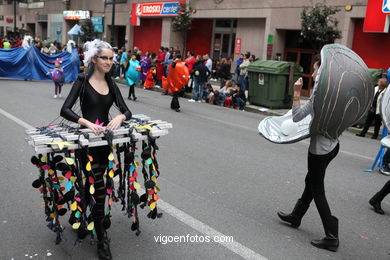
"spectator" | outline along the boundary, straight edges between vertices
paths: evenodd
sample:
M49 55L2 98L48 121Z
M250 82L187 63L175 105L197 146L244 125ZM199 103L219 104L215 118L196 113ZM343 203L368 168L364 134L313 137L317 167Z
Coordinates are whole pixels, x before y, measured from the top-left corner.
M241 88L240 84L236 84L234 91L234 93L232 96L232 100L233 108L238 108L241 110L243 110L245 106L246 101L246 97L244 92Z
M209 58L209 54L205 54L207 55L204 55L205 65L209 71L210 72L210 76L211 75L213 64L213 63L210 57Z
M141 57L140 65L141 67L141 73L140 78L142 85L145 81L147 76L147 74L150 68L150 63L151 63L150 59L149 55L150 56L148 51L146 51L144 56Z
M117 54L115 63L116 65L115 71L115 75L116 79L119 79L120 77L121 66L120 62L123 54L123 49L119 49Z
M204 63L204 62L201 58L201 56L198 56L197 62L195 64L193 68L193 72L195 80L195 86L192 93L192 99L189 100L189 102L194 102L198 101L199 102L203 102L204 92L205 83L206 83L210 74L210 72L208 68Z
M246 91L248 90L247 85L248 65L249 67L250 62L249 61L249 54L245 54L247 55L243 55L243 60L239 67L240 71L239 80L238 84L239 83L241 87L241 90L245 92Z
M165 68L163 64L161 64L165 61L165 57L166 53L165 54L165 49L162 45L159 50L159 52L160 52L156 61L157 63L157 67L156 65L157 71L157 85L162 86L162 77L164 74L164 70Z
M124 75L125 74L125 70L128 59L128 56L131 57L131 51L129 50L128 49L127 53L123 47L123 51L120 61L120 68L121 72L120 75ZM122 78L123 80L123 77Z
M230 72L231 68L231 64L228 63L226 58L222 58L220 68L219 66L218 72L218 76L220 79L220 88L223 88L225 84L226 81L231 79L231 74Z
M58 49L57 48L54 44L55 43L51 43L49 49L49 54L51 55L55 55L57 53Z
M236 81L234 82L239 82L240 69L239 65L240 66L244 59L244 54L240 54L240 58L236 61L235 76L234 80Z
M225 100L228 96L230 92L233 88L233 82L232 80L228 80L227 82L226 80L225 86L219 90L219 98L220 104L224 105L225 104Z
M369 111L367 117L364 127L360 133L355 135L362 137L364 137L368 130L371 125L372 122L375 121L374 126L374 133L372 137L370 138L375 139L377 139L379 133L381 122L380 109L380 105L383 94L386 88L388 83L386 78L380 78L378 81L378 85L375 89L375 94L373 102Z
M192 73L193 67L196 62L196 58L194 56L194 52L192 51L188 51L187 54L187 59L185 61L188 67L190 75L191 75L191 82L190 86L188 83L185 89L186 92L190 92L192 91L194 79Z
M8 39L5 39L3 43L3 48L6 49L11 49L11 44Z

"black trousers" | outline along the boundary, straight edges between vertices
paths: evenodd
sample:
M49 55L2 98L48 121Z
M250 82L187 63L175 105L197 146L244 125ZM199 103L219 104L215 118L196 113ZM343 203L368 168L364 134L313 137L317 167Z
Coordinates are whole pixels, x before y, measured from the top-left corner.
M63 84L58 82L54 82L55 86L55 95L60 94L61 94L62 86Z
M381 202L390 192L390 179L382 188L373 198L375 201Z
M180 107L180 106L178 98L179 95L179 91L175 92L172 94L173 96L171 103L171 109L179 109Z
M323 155L316 155L309 152L308 157L308 172L305 179L305 188L301 198L302 202L307 205L309 205L314 198L314 201L324 226L330 220L332 215L325 195L324 182L325 175L327 167L331 161L335 158L338 153L339 149L339 143L330 153Z
M367 132L369 128L370 127L372 122L374 121L374 135L372 135L376 137L378 136L381 124L381 119L380 115L375 114L375 112L369 112L367 116L365 124L363 129L360 134L364 136Z

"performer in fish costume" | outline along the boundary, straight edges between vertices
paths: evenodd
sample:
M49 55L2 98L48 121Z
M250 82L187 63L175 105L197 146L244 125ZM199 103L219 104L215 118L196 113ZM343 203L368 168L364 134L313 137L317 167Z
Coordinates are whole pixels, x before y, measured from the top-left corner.
M162 79L164 91L168 90L168 93L173 95L171 103L171 109L175 110L176 112L180 112L180 106L178 98L179 93L182 88L187 85L189 78L189 72L188 68L185 63L181 59L181 55L176 55L175 60L169 65L168 76L167 78L163 77Z
M135 85L139 83L140 77L140 71L141 69L139 61L137 60L135 55L132 55L131 59L128 62L125 73L126 84L131 88L129 88L128 99L131 100L132 95L135 102L137 98L135 95Z
M332 44L323 46L320 58L314 65L313 77L315 81L313 93L306 104L302 105L300 101L300 95L303 83L302 78L298 79L294 86L293 109L281 117L270 117L263 120L259 126L260 134L270 141L277 143L291 143L310 137L310 143L308 155L308 172L305 179L305 187L302 195L291 213L277 212L281 220L290 224L293 228L298 228L313 199L319 212L325 232L325 238L318 240L312 240L311 244L316 247L336 252L339 246L338 225L338 220L331 212L325 195L324 182L326 169L330 162L337 156L339 149L339 143L338 138L344 130L361 119L367 111L373 99L374 88L367 67L361 58L351 50L341 44Z

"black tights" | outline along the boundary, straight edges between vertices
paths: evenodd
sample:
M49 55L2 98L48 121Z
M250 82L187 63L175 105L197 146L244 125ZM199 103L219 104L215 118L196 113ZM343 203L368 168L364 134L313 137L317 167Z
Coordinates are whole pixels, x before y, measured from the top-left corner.
M89 154L93 157L92 168L95 177L94 184L95 191L92 196L95 201L95 205L93 207L91 211L94 224L98 241L103 241L104 236L103 219L105 215L105 209L106 189L104 177L104 174L107 168L108 162L109 146L103 146L101 147L94 147L89 149ZM83 156L83 168L84 170L87 160L85 154ZM89 194L89 185L86 189L86 193ZM90 199L93 199L88 196Z
M328 221L331 217L331 213L325 194L324 183L324 179L327 167L330 162L335 158L338 153L339 149L339 143L330 153L323 155L316 155L309 152L308 157L308 171L307 175L305 179L305 188L303 193L301 199L304 204L309 205L313 199L317 208L323 224Z
M129 100L130 99L132 94L133 98L135 98L135 84L131 85L130 86L128 96Z
M171 95L173 96L171 103L171 109L178 109L180 108L179 99L178 101L179 91L175 92Z
M92 168L94 172L95 178L94 186L95 190L93 197L96 203L92 209L92 216L94 220L97 237L98 241L102 241L104 236L103 219L105 215L105 205L106 191L104 179L103 175L105 174L106 165L96 164L92 164Z

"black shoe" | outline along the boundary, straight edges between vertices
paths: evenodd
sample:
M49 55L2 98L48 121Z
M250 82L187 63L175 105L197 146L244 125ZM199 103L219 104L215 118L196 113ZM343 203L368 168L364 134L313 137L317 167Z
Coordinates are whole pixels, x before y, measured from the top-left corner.
M370 138L373 139L377 139L379 137L376 135L374 135Z
M164 92L160 95L166 95L168 94Z
M134 97L133 100L136 101L137 99L137 97Z
M336 252L339 246L339 242L338 238L330 238L326 237L320 240L312 240L311 243L315 247L327 250L334 252Z
M177 112L180 112L180 109L178 108L174 110Z
M373 207L375 212L379 214L383 215L385 214L382 208L381 209L381 204L380 202L375 200L376 199L372 198L369 200L369 204Z
M297 228L300 226L301 222L301 220L308 209L309 207L310 206L305 204L299 199L296 204L292 212L293 213L287 214L282 212L278 212L277 214L281 220L286 221L284 222L290 223L292 227Z
M97 245L97 252L99 259L100 260L110 260L112 259L112 255L110 250L110 246L109 245L110 241L107 237L107 234L105 234L103 241L99 241Z
M339 246L338 231L338 220L336 217L332 216L324 223L325 234L327 235L322 239L320 240L313 240L312 239L311 244L316 247L334 252L336 252Z
M357 134L355 135L357 136L362 137L366 137L364 136L366 135L359 133Z
M128 100L132 100L132 98L130 97L128 97Z

